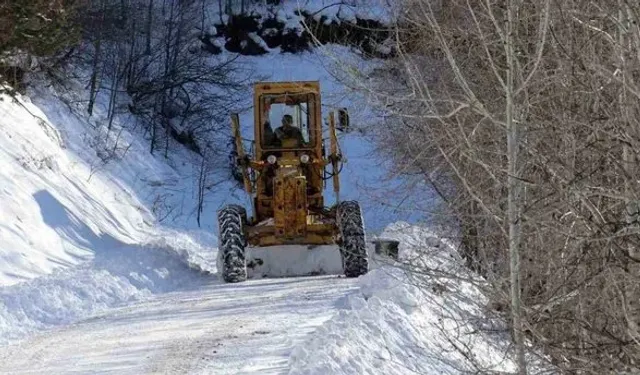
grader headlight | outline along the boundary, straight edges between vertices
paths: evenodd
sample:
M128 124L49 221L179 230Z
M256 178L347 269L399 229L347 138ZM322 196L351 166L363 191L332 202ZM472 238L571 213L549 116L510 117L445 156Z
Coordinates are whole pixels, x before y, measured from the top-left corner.
M301 163L305 164L309 162L310 160L310 159L309 155L305 154L304 154L300 156L300 159Z
M274 155L269 155L267 158L267 162L272 165L274 165L277 161L277 157Z

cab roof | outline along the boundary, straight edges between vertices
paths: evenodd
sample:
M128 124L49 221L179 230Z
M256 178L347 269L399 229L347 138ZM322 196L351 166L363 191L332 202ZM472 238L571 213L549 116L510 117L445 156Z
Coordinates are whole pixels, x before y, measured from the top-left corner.
M255 95L260 96L264 94L293 93L313 93L320 94L320 86L319 81L290 81L288 82L258 82L254 84L254 89Z

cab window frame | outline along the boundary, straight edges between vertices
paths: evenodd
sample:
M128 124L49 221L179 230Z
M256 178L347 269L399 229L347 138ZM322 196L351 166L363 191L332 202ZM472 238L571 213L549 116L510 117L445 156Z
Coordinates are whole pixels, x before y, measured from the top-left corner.
M261 96L259 102L260 117L261 121L260 128L260 144L262 149L266 151L288 150L309 149L315 147L317 140L316 129L312 128L311 123L315 121L316 101L315 93L285 93L283 94L266 94ZM265 110L266 106L267 100L274 98L281 98L283 97L293 97L296 102L295 106L301 106L306 104L306 130L308 137L308 144L302 147L288 148L280 146L271 146L266 143L265 124L268 121L271 127L272 132L282 125L280 121L276 124L271 123L269 113ZM270 106L277 105L287 105L284 100L281 102L276 102L270 103ZM302 125L302 120L297 127L303 135L306 139L304 129L298 126ZM301 109L296 109L296 111L300 111L304 113L305 111ZM297 120L294 115L294 122Z

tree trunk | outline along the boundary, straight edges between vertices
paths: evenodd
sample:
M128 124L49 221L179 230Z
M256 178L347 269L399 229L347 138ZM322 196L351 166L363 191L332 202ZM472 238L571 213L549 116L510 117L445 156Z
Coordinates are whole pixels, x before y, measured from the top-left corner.
M198 227L202 226L201 225L201 215L203 211L206 180L206 172L205 170L206 166L207 148L205 148L204 152L201 159L200 171L198 181L198 200L197 215L197 219Z
M95 104L95 100L99 89L98 79L99 75L98 71L100 67L101 62L102 42L102 33L99 25L97 34L97 38L94 42L94 56L93 63L92 72L90 80L90 94L88 106L88 112L90 116L93 114L93 108ZM104 26L105 15L106 11L106 5L104 2L102 5L102 13L100 18L100 22L101 26Z
M127 18L127 7L126 0L121 0L120 2L121 20L123 24L124 24Z
M147 13L146 34L146 52L145 50L146 55L151 55L151 36L153 20L153 8L154 0L149 0L149 3Z
M634 77L628 73L631 62L627 62L626 51L631 49L630 41L628 35L632 20L631 11L622 0L618 0L619 11L618 16L618 43L620 47L620 54L623 90L619 99L622 114L626 127L627 137L634 139L637 133L632 126L632 115L628 110L633 107L627 92L630 82ZM626 247L628 252L627 269L628 274L624 289L625 293L625 304L628 334L631 339L640 342L640 297L637 292L639 288L637 285L640 281L640 252L634 244L629 241ZM632 230L639 217L638 203L634 193L634 181L637 175L635 166L636 160L632 146L626 142L623 147L623 153L622 157L625 173L625 194L626 198L625 221L628 229ZM628 12L630 17L626 16Z
M155 122L152 121L151 124L151 136L150 149L150 153L153 154L155 149L156 135L156 127Z
M117 102L117 92L119 84L120 76L121 72L120 71L120 60L118 57L116 66L114 68L114 73L112 77L112 80L110 88L110 97L107 115L108 115L108 127L107 125L108 135L111 131L113 122L115 114L115 110Z
M508 210L507 214L509 226L508 234L509 242L511 308L514 340L516 345L517 362L519 375L527 375L521 312L520 261L521 215L521 182L518 177L519 137L519 131L518 126L514 120L515 101L514 94L514 80L516 64L514 46L514 33L515 11L517 7L514 0L509 0L507 4L507 16L505 49L507 62L506 83L506 116L507 138L507 165L508 175L507 179L508 193Z
M136 40L137 40L136 36L137 20L135 12L132 17L131 26L131 30L130 47L128 56L128 60L124 66L127 72L125 82L127 88L133 82L135 73L137 70L137 64L136 49L137 45Z
M98 70L100 65L101 51L101 37L98 37L94 44L95 52L93 61L93 65L92 72L90 80L90 94L88 106L88 112L91 117L96 98L98 89Z

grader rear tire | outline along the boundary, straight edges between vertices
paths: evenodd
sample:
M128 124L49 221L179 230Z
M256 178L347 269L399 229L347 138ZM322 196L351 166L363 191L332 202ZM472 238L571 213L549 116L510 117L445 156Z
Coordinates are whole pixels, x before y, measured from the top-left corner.
M222 278L225 282L232 283L241 282L247 279L246 257L245 253L246 243L243 226L246 221L246 211L242 206L234 205L229 205L218 211L219 239L218 260Z
M337 223L341 238L340 249L343 264L344 272L347 277L358 277L367 273L369 268L367 250L366 252L365 231L360 205L355 201L346 201L340 203L337 208Z

